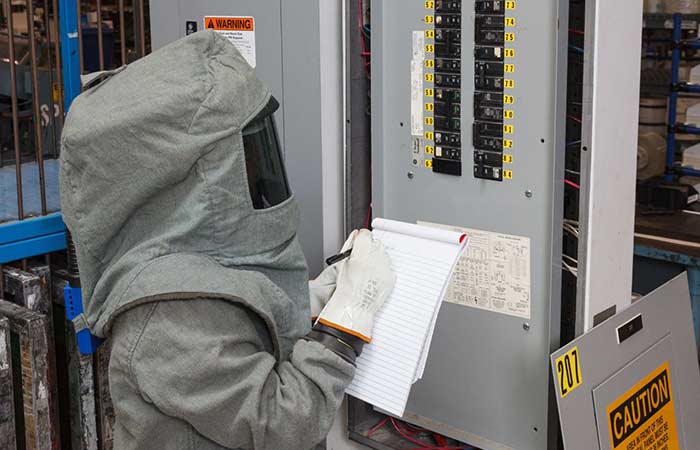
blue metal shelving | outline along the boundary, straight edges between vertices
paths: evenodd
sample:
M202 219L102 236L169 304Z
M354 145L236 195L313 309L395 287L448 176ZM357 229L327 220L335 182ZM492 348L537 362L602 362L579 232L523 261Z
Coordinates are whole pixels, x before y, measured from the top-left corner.
M66 249L66 229L60 213L54 213L46 216L12 222L0 225L0 264ZM64 109L67 112L73 100L79 95L81 90L80 71L77 4L74 0L59 0L58 4L59 10L61 57L62 61L61 68L63 77Z
M680 167L675 164L676 133L680 133L700 135L700 128L698 127L677 123L677 105L679 92L696 93L700 93L700 85L680 82L679 77L679 73L681 58L681 52L685 49L700 49L700 39L686 40L682 40L682 20L683 16L680 14L673 14L673 47L671 60L672 64L671 71L671 90L669 98L667 147L666 158L666 172L665 176L667 181L671 181L676 174L700 177L700 170L697 170L685 167Z

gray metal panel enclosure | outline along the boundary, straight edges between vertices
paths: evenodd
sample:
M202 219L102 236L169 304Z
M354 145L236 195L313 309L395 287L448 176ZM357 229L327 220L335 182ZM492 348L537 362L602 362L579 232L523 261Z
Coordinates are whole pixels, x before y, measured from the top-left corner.
M611 447L605 408L628 391L653 370L665 363L669 366L679 443L683 450L697 449L700 442L700 378L692 319L687 275L683 273L635 303L627 309L552 354L552 371L556 373L555 360L575 347L579 350L582 383L563 398L557 395L564 443L567 450L592 450L607 449ZM641 316L643 327L619 344L617 331L637 316ZM594 438L601 435L600 443Z
M559 345L560 309L560 269L564 147L562 114L566 80L566 51L559 41L566 38L567 11L556 2L518 3L512 14L517 20L517 39L507 46L515 49L515 88L506 93L515 96L512 162L513 179L500 182L478 180L472 176L472 138L474 74L474 1L462 1L462 98L461 119L462 177L443 175L411 164L411 80L412 32L426 30L424 0L381 0L372 3L373 131L373 201L376 216L409 222L426 221L528 237L531 242L531 316L529 320L449 303L442 306L424 377L414 385L405 418L486 449L542 450L554 444L555 429L549 429L550 411L548 354Z

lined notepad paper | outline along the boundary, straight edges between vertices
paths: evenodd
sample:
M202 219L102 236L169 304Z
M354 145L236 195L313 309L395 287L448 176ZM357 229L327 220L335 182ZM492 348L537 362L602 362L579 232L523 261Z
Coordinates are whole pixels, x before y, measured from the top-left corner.
M383 219L375 219L372 223L374 236L384 244L391 259L397 278L393 292L376 316L371 344L365 346L362 354L358 359L355 379L345 392L390 413L402 416L409 396L412 384L422 377L433 332L442 300L453 269L466 243L461 233Z

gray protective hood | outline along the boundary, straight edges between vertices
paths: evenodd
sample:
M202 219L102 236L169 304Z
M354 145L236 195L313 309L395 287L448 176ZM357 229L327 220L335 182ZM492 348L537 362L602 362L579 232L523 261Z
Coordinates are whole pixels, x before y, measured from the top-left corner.
M180 40L136 62L83 93L72 104L63 130L60 179L63 216L76 244L83 291L86 324L97 336L106 336L114 315L138 303L179 298L221 298L246 305L263 318L270 330L279 356L284 357L295 340L307 332L309 321L306 262L296 238L299 214L294 198L267 210L254 210L249 195L241 130L267 103L271 95L233 45L214 32L202 31Z

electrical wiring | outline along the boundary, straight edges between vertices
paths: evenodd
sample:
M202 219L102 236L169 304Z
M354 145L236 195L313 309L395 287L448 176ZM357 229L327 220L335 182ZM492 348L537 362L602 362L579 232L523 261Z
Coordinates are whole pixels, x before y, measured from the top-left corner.
M385 425L387 422L391 423L393 429L403 438L413 444L418 445L418 447L405 448L401 450L474 450L474 447L467 445L448 445L446 438L438 434L422 428L418 428L406 423L404 423L392 417L388 416L381 420L368 431L367 436L369 438ZM414 437L422 434L432 434L432 437L439 445L434 445L423 442Z
M571 115L567 115L567 118L574 121L575 122L579 124L582 124L582 119Z
M571 181L565 178L564 183L567 185L578 190L582 189L581 188L580 185Z
M461 446L463 447L414 447L403 449L406 450L470 450L474 448L475 447L467 447Z
M573 264L575 264L576 267L575 267L577 271L578 261L578 260L568 255L565 254L561 255L566 259L570 261ZM573 267L575 266L571 266Z
M579 236L579 231L569 224L563 224L563 229L571 234L575 237L578 238Z
M358 29L360 34L361 48L361 52L360 54L363 59L365 73L368 78L370 77L371 53L367 47L367 41L369 38L369 36L365 34L364 11L364 0L358 0Z
M388 422L389 418L390 417L386 417L383 419L376 425L368 431L367 436L369 438L371 438L373 434L381 428Z
M412 437L407 431L403 429L393 417L391 417L390 420L396 432L408 441L421 447L422 448L429 448L434 446L432 446Z
M584 31L571 28L569 30L570 34L571 33L579 35L585 35Z
M578 47L571 44L569 44L569 49L581 54L585 53L584 52L583 48Z
M575 277L578 277L578 274L577 269L572 267L562 260L562 266L564 270L570 273Z

